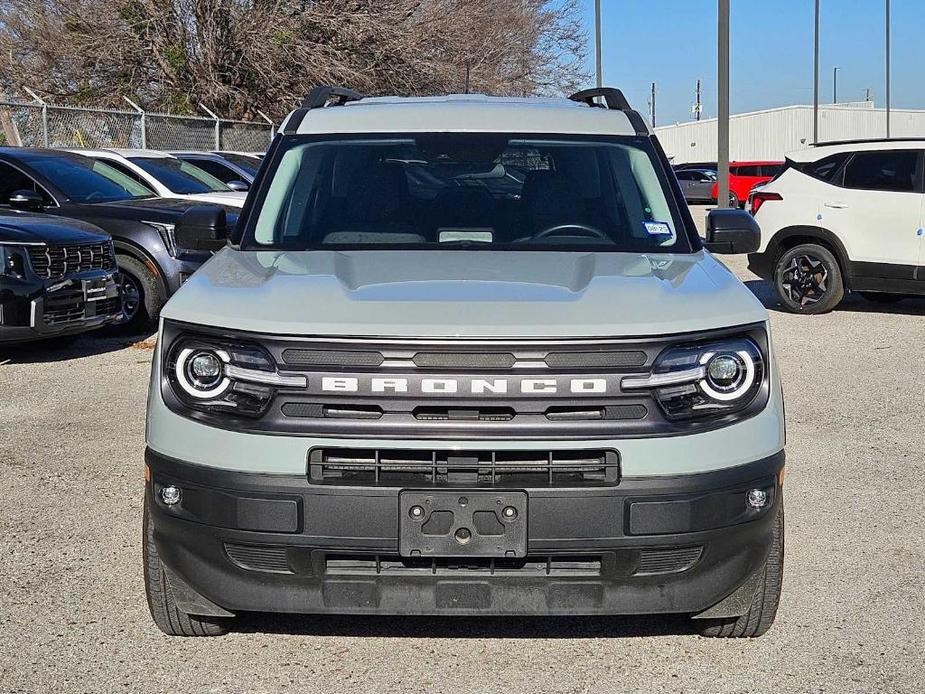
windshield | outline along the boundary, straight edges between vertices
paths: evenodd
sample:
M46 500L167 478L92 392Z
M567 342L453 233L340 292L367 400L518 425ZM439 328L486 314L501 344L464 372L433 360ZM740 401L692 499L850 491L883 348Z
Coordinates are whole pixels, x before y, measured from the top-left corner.
M249 173L252 177L256 175L258 169L261 163L259 157L235 153L222 153L221 157L236 165L245 171Z
M30 165L53 184L70 200L80 203L110 202L151 197L155 194L146 187L136 182L103 162L82 156L42 156L29 159Z
M443 134L430 133L411 136L326 140L297 137L284 142L273 158L269 187L262 191L243 243L284 249L391 248L555 249L642 252L691 252L690 244L650 141L645 137L573 138L558 136L553 139L477 133Z
M129 157L129 160L150 174L175 194L197 194L215 192L227 192L232 190L221 181L193 164L170 157Z

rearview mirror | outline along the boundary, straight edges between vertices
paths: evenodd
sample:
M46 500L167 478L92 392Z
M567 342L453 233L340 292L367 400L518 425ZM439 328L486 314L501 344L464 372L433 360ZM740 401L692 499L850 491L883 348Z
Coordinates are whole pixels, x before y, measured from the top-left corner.
M35 191L27 189L16 190L10 197L9 202L10 206L15 209L27 211L41 211L44 207L44 201L41 195Z
M182 216L176 225L174 235L177 246L186 250L213 251L218 250L225 246L229 232L226 213L223 208L213 205L201 205L189 208Z
M226 183L226 184L231 190L241 192L245 192L249 190L249 184L243 181L239 180L233 180Z
M708 215L705 246L709 251L719 254L742 254L753 253L759 250L761 240L759 227L753 216L744 209L713 209Z

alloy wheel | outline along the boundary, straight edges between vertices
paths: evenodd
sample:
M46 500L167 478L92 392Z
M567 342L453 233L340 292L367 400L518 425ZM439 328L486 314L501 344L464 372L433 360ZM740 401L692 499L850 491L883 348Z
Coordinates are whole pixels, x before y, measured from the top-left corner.
M825 297L828 290L828 282L829 274L827 268L822 260L809 254L804 254L793 257L782 273L781 285L789 298L800 307L805 307L816 303Z

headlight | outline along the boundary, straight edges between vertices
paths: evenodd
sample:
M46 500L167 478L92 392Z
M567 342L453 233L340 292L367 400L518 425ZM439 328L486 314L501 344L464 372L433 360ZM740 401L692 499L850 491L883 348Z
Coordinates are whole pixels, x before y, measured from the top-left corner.
M176 256L177 250L175 239L175 225L167 223L147 221L142 222L157 229L168 251L171 256Z
M765 361L758 346L750 338L737 338L710 343L669 348L657 357L651 376L644 377L627 377L622 380L622 389L627 390L650 389L669 420L681 420L724 415L744 409L754 401L766 377Z
M165 376L174 395L188 407L206 412L217 412L254 417L262 416L278 388L285 387L305 388L307 384L306 376L278 374L273 357L264 348L254 345L246 345L205 338L186 338L178 341L169 351L165 367Z
M0 276L21 279L25 279L25 260L26 252L23 247L11 245L7 245L0 243Z

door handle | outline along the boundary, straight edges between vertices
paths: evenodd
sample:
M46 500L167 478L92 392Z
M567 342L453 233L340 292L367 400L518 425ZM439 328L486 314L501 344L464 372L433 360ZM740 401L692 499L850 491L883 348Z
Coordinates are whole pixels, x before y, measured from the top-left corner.
M839 202L825 202L824 205L826 207L836 209L845 209L849 206L847 204Z

